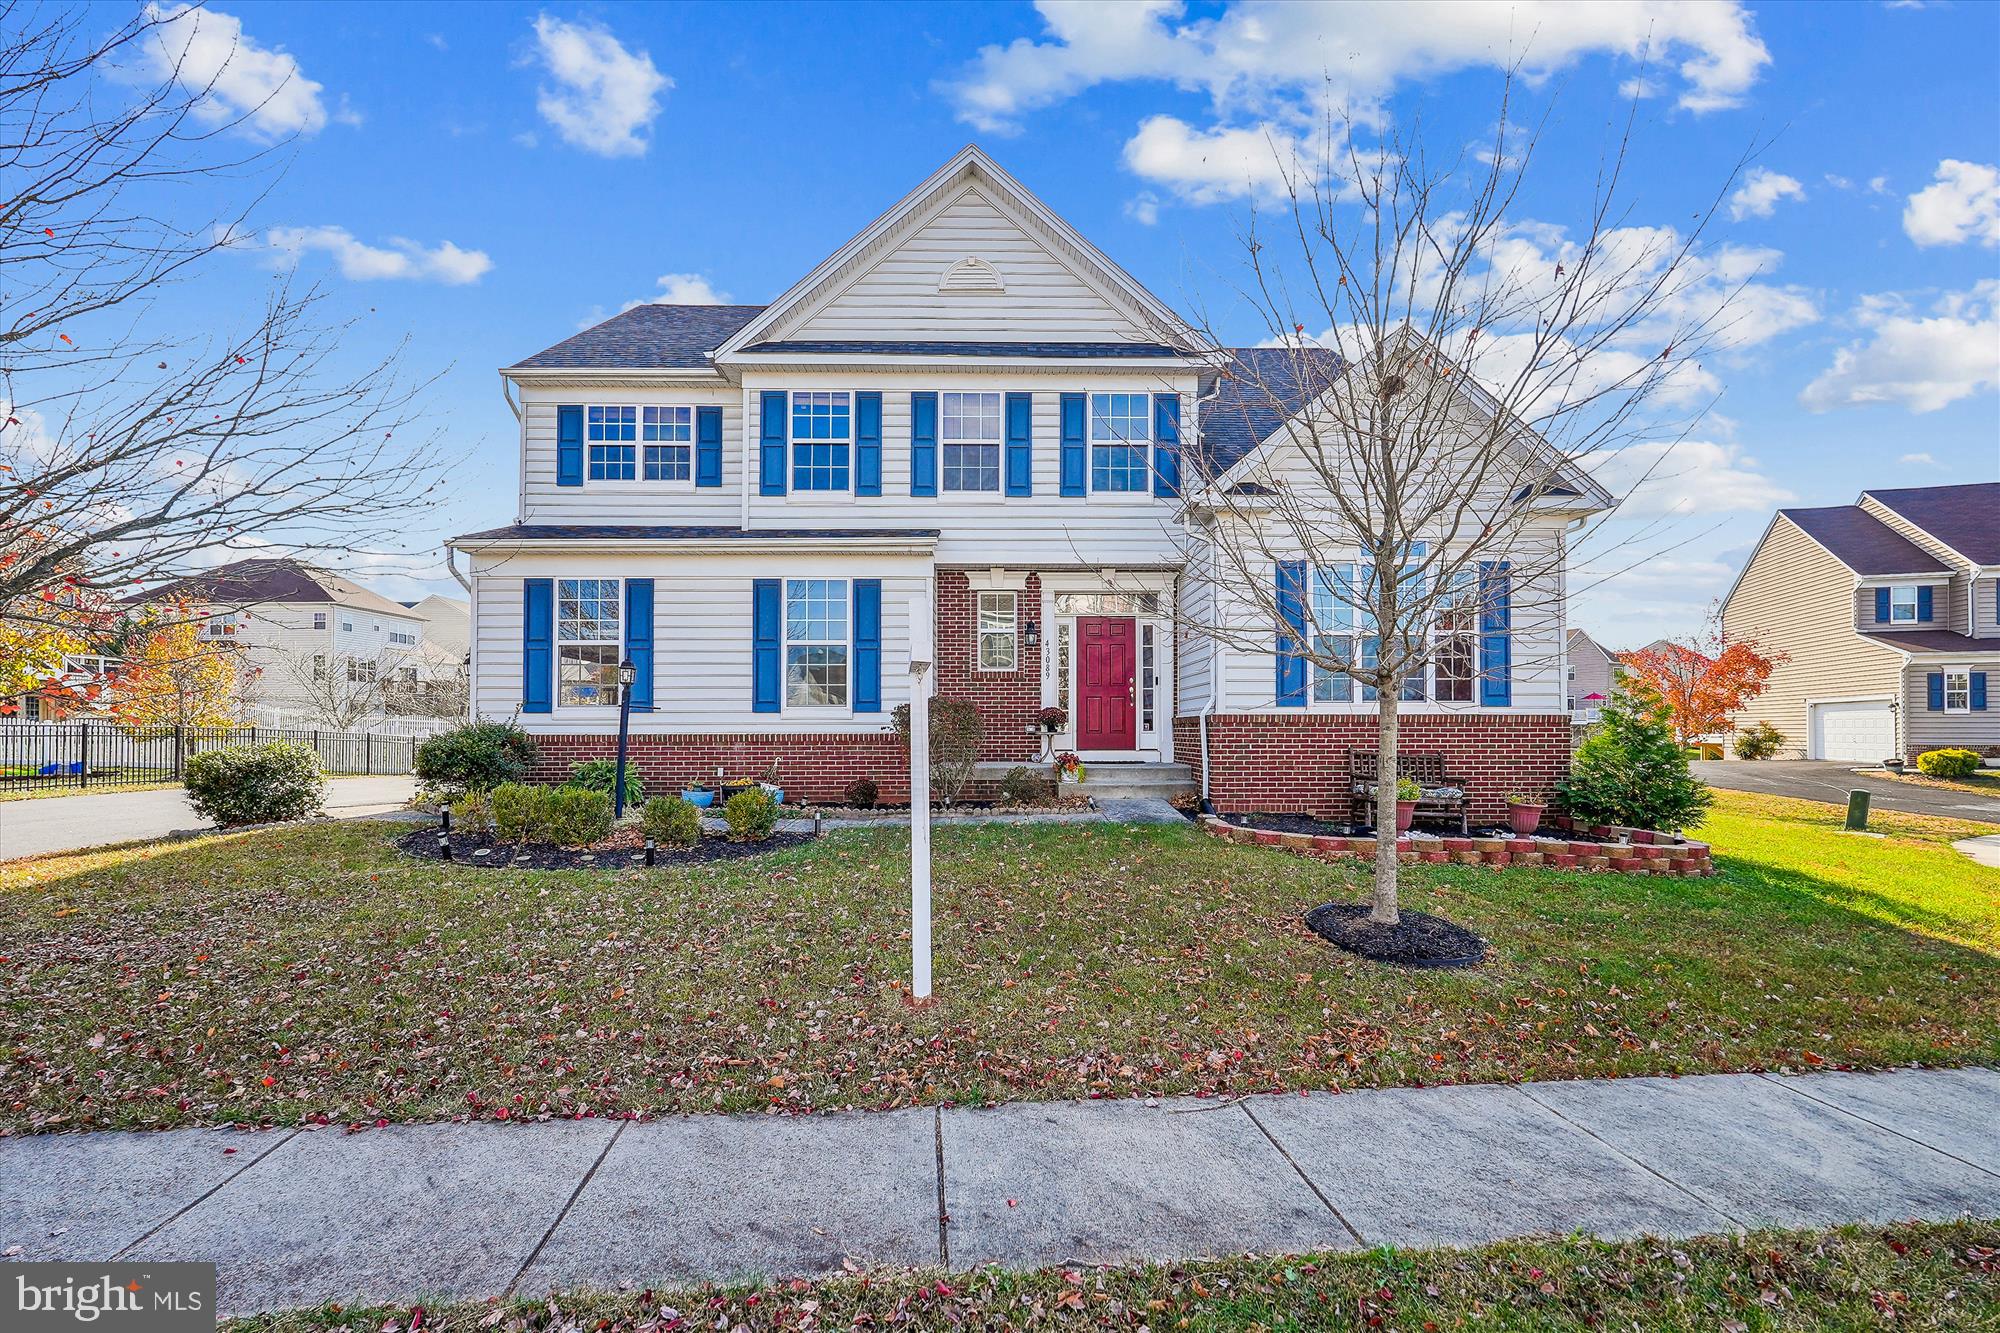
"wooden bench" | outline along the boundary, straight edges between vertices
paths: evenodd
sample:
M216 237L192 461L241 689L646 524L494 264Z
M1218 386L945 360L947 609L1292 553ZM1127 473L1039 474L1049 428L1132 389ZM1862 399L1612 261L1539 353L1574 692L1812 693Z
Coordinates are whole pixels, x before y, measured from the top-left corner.
M1455 820L1461 835L1469 832L1467 787L1463 781L1446 774L1444 756L1432 754L1400 754L1397 759L1397 777L1415 779L1423 790L1414 813L1416 818L1441 818ZM1371 824L1375 823L1377 785L1380 775L1379 755L1374 751L1358 751L1349 752L1350 802L1350 822Z

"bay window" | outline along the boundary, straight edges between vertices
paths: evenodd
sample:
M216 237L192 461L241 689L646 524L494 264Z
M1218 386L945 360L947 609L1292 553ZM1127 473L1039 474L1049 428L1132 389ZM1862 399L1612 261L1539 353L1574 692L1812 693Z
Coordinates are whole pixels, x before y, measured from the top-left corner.
M622 654L620 579L559 579L556 586L557 616L557 704L564 706L609 706L618 704L618 667Z
M947 492L999 493L1002 429L1002 395L997 392L945 392L940 395L939 447L941 451L942 488Z
M793 579L785 581L785 703L787 707L847 707L849 700L849 676L848 581L843 579Z
M794 491L847 491L849 486L852 428L851 395L845 391L794 391L790 396L793 485Z
M1150 488L1151 396L1145 393L1098 393L1090 395L1090 436L1091 492L1118 493L1144 493Z

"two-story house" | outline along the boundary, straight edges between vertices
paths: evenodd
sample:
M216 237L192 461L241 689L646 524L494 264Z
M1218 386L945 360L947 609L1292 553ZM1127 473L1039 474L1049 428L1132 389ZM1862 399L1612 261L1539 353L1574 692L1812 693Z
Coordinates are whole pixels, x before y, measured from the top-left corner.
M1767 721L1786 736L1785 756L1871 763L1953 746L2000 757L2000 703L1989 706L1988 681L2000 673L2000 483L1866 490L1853 505L1779 510L1722 604L1724 634L1786 653L1763 693L1736 718L1739 728Z
M1604 704L1610 700L1623 668L1612 653L1605 649L1583 630L1572 627L1567 631L1566 689L1565 705L1578 726L1593 724L1599 720Z
M1341 808L1347 800L1328 775L1279 761L1281 745L1371 743L1374 706L1345 680L1288 686L1280 625L1261 654L1176 632L1183 607L1214 599L1188 561L1189 492L1213 476L1266 463L1286 422L1285 410L1216 410L1243 382L1222 372L1259 351L1215 348L975 146L967 147L769 305L640 305L501 371L520 430L520 491L514 522L448 542L472 601L473 713L519 720L541 739L545 779L610 750L619 725L617 665L632 661L632 757L652 786L761 772L776 761L789 794L835 800L853 777L875 778L886 800L907 800L907 759L888 728L891 710L912 696L911 659L933 663L923 688L976 703L985 720L984 775L1073 749L1100 775L1122 765L1181 764L1202 775L1222 808ZM1492 689L1447 683L1407 706L1421 743L1487 775L1474 799L1496 814L1508 790L1544 786L1568 756L1559 592L1552 612L1485 629L1490 643L1521 640ZM1068 716L1052 738L1036 722L1045 707Z

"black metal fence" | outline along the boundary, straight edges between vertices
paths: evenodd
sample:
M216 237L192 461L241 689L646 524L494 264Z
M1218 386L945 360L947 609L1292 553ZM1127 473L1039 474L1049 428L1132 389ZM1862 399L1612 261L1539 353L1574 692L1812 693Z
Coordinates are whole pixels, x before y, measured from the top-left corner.
M338 775L401 775L413 771L416 738L296 728L240 727L129 727L107 722L0 724L0 789L107 786L179 782L188 759L201 752L236 745L286 740L308 747L317 754L326 773Z

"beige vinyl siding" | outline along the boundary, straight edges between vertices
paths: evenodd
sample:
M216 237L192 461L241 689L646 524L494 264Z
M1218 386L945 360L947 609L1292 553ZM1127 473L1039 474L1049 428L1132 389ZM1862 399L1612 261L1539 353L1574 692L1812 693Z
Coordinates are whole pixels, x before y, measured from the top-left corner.
M1854 629L1853 573L1783 515L1778 515L1723 608L1723 627L1728 638L1753 638L1764 652L1783 652L1788 658L1776 666L1765 691L1735 717L1738 730L1766 721L1785 735L1782 757L1804 758L1809 744L1808 701L1869 698L1895 699L1900 689L1900 654L1864 639Z
M1941 575L1935 590L1934 618L1929 627L1967 633L1970 602L1970 566L1964 559L1929 533L1882 504L1872 496L1864 494L1858 504L1861 509L1934 556L1953 570L1947 579ZM1873 622L1872 601L1865 611L1869 624Z
M1973 587L1971 599L1972 636L1982 638L2000 638L2000 578L1987 578L1978 581Z
M1876 590L1872 585L1854 589L1854 624L1861 629L1906 630L1917 628L1950 630L1963 633L1966 627L1965 612L1966 605L1963 580L1953 579L1948 583L1941 578L1935 582L1914 579L1900 581L1908 586L1929 585L1933 590L1932 619L1918 622L1879 620L1876 615Z
M1183 441L1196 426L1193 376L1122 372L1074 376L993 370L982 373L962 371L745 376L750 409L751 527L849 527L941 530L936 556L938 565L980 567L1171 567L1181 563L1175 528L1180 502L1146 495L1060 495L1060 396L1065 392L1181 392ZM763 390L876 390L883 395L882 496L862 497L852 494L854 456L850 447L850 490L843 492L793 491L788 447L786 496L757 494ZM939 452L937 497L911 496L911 393L919 391L1028 392L1032 394L1032 496L1009 497L1003 491L968 494L943 490L942 448Z
M635 733L874 733L888 725L889 711L909 698L909 599L927 589L928 564L920 558L801 552L794 556L666 556L608 552L477 557L473 560L476 615L474 711L478 716L508 718L518 710L522 698L523 580L530 577L651 578L655 579L655 709L632 718ZM752 580L789 577L882 579L882 713L855 714L845 711L759 713L752 710ZM558 707L548 714L521 714L521 724L536 733L616 734L617 709Z
M639 524L698 526L738 524L741 514L741 465L742 393L722 383L692 387L610 387L579 382L572 388L523 388L521 519L530 524ZM578 487L557 486L557 408L559 404L722 407L723 467L721 487L695 487L690 484L640 481L591 481L588 476L588 441L585 445L585 481Z
M1053 239L982 186L970 184L940 199L902 239L893 242L834 293L809 304L772 331L771 340L1022 341L1111 342L1143 340L1132 315L1080 275L1084 266L1060 255ZM1005 291L938 291L945 272L967 257L982 259L997 272Z
M1986 671L1988 680L1988 709L1960 714L1929 710L1927 674L1947 669L1918 657L1910 663L1904 674L1903 707L1905 750L1912 755L1927 749L1962 747L1982 751L2000 746L2000 657L1990 664L1953 663L1954 669Z

